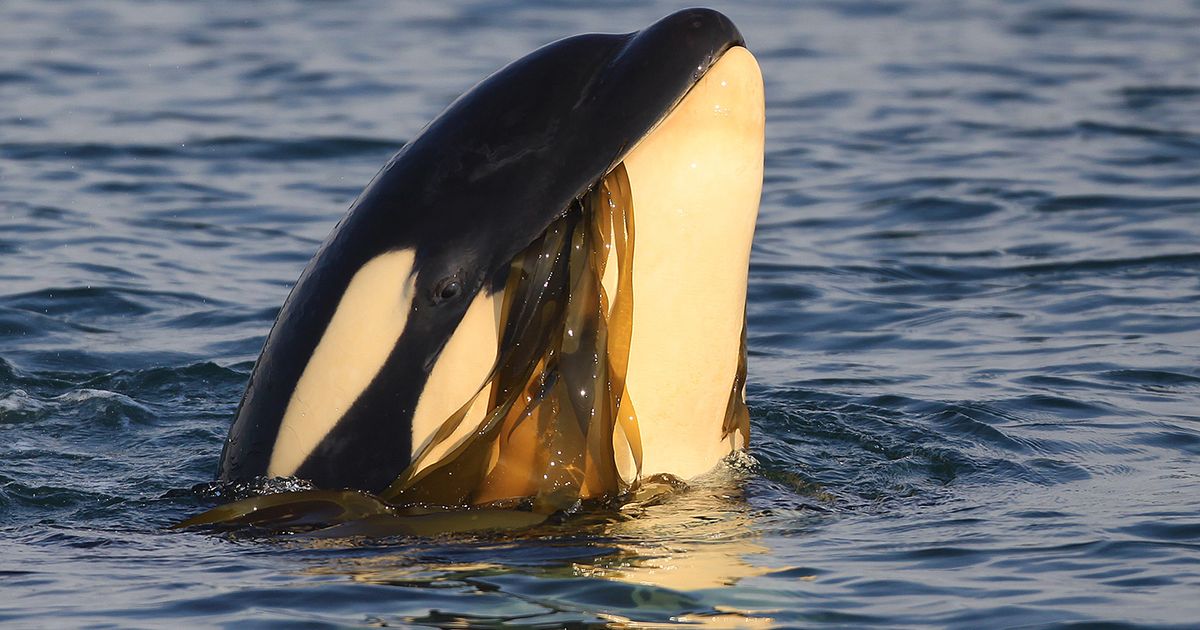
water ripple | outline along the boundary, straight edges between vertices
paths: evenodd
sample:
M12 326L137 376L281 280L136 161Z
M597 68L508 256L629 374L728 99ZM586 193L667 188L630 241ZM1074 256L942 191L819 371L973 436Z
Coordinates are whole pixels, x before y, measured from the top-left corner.
M61 4L18 1L3 4L0 141L0 553L1 621L17 625L235 625L249 619L294 625L577 626L701 623L723 626L1186 627L1200 616L1196 601L1200 362L1200 179L1200 85L1195 74L1200 18L1195 2L971 3L882 0L726 3L762 65L768 98L765 184L748 286L749 402L755 426L752 453L660 504L587 515L530 535L341 541L224 539L164 529L223 498L205 490L249 371L284 297L320 242L380 166L455 96L506 61L558 37L590 30L630 30L678 7L672 1L596 6L559 2L436 4Z

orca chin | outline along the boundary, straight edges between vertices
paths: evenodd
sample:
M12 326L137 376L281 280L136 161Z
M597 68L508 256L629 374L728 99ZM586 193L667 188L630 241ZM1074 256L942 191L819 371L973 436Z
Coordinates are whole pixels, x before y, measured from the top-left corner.
M458 98L382 168L312 259L284 304L252 373L221 457L219 478L225 482L294 475L326 490L351 489L376 493L384 505L528 505L545 514L586 499L614 496L653 476L696 477L748 443L751 431L745 404L745 305L749 255L762 185L764 111L761 73L736 27L717 11L694 9L674 13L635 34L581 35L554 42L504 67ZM375 503L320 492L305 499L373 513Z

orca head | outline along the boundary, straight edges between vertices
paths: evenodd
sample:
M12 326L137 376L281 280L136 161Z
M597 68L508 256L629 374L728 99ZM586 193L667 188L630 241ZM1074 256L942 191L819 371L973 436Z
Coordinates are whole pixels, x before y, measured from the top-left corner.
M746 54L740 33L726 17L712 10L692 9L675 13L636 33L580 35L551 43L506 66L464 93L394 156L366 188L305 269L282 308L253 371L222 454L219 477L232 482L264 475L305 477L320 487L382 491L407 469L444 420L470 402L515 340L503 338L505 284L515 259L536 242L666 120L709 70L734 49ZM760 113L757 175L761 185L761 117Z

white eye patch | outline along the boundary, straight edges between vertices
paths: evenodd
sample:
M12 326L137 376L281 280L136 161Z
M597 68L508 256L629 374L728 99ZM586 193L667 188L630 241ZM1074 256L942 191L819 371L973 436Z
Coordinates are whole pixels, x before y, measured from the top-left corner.
M352 278L293 391L280 426L267 471L270 476L291 476L350 408L381 370L405 328L415 295L415 277L412 272L415 255L414 250L398 250L377 256L362 267Z

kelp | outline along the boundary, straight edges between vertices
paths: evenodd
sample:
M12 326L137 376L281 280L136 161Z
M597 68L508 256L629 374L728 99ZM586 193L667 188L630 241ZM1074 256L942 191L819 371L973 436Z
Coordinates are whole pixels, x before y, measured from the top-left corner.
M745 319L743 315L743 324L740 336L740 344L738 354L738 360L733 383L728 401L722 426L722 439L727 438L736 432L741 438L741 445L749 445L750 433L750 418L748 409L745 403L745 390L747 375L747 337Z
M619 165L512 261L504 292L500 350L495 366L477 393L445 421L417 452L408 468L379 497L353 490L309 490L252 497L223 505L180 523L180 527L258 528L301 530L333 525L327 532L432 533L529 526L544 521L548 515L575 507L584 499L613 497L628 492L640 477L642 452L636 413L626 383L632 332L634 228L632 197L624 165ZM488 397L485 419L469 435L446 448L477 399ZM616 289L610 301L603 283L611 252L615 252ZM633 470L626 480L618 460L628 460Z
M627 385L634 307L634 214L629 179L621 163L512 261L504 290L500 350L495 365L479 391L442 423L416 453L409 467L379 496L352 490L306 490L251 497L214 508L177 525L317 532L321 536L410 534L417 535L533 526L558 513L575 509L583 501L638 496L643 452L637 416ZM739 360L722 427L724 439L736 432L748 444L750 419L743 399L746 375L745 329L743 325ZM487 399L486 414L476 428L452 443L469 411L482 396ZM606 271L613 271L615 291L610 300L603 283ZM670 487L657 478L646 488ZM606 269L612 253L617 269Z
M633 214L628 179L621 164L512 263L504 295L501 352L493 371L478 393L446 421L416 455L408 468L380 497L390 503L452 506L486 503L533 496L533 510L544 514L569 507L582 498L616 494L629 488L616 465L614 437L623 439L640 473L641 448L634 409L625 384L632 325ZM432 462L427 460L453 435L478 396L489 396L488 414L473 433ZM612 307L602 283L611 248L616 249L617 285Z
M269 533L284 530L295 532L308 532L311 537L327 538L365 536L373 537L397 535L424 536L485 530L526 528L545 522L549 515L533 512L482 506L478 507L453 509L391 505L368 493L354 490L305 490L252 497L220 506L176 524L176 528L205 527L232 530L257 530Z

